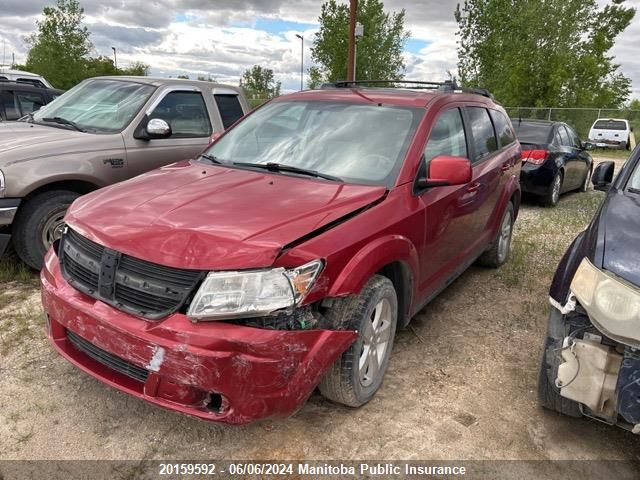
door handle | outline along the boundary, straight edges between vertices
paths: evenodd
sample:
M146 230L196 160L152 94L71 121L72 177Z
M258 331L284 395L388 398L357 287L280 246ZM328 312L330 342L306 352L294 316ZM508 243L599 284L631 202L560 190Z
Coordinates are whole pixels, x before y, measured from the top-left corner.
M480 187L480 184L478 183L474 183L467 188L467 192L469 193L473 193L478 191Z

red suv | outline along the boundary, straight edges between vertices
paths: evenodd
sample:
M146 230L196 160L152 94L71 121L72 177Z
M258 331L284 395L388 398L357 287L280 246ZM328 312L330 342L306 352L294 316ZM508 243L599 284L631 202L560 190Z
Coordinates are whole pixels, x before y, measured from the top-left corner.
M486 93L459 89L453 84L415 83L422 89L366 88L352 82L280 97L251 113L208 147L197 159L179 162L79 198L68 211L64 235L48 253L41 276L48 335L56 350L75 365L106 383L151 403L205 419L236 424L297 411L316 387L329 399L355 408L369 401L381 385L392 349L395 332L475 261L496 268L506 261L520 201L520 147L506 113Z

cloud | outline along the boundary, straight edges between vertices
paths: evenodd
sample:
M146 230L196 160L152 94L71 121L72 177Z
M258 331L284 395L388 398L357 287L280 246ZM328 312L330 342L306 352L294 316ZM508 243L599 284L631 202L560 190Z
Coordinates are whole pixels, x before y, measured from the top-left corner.
M284 91L299 89L300 41L294 34L301 33L305 36L305 71L311 65L310 46L316 29L322 1L316 0L178 0L81 0L97 55L111 55L111 46L117 47L119 65L140 61L150 64L152 74L163 75L190 74L193 78L199 74L211 74L221 81L237 83L242 72L256 63L273 69L277 79L282 82ZM411 31L413 41L405 54L407 79L444 80L447 70L455 73L457 61L454 10L460 0L384 0L386 11L397 11L404 8L406 13L406 28ZM25 60L27 49L22 37L36 30L35 23L45 5L52 5L54 0L0 0L0 42L4 40L7 61L14 52L18 63ZM636 40L640 34L640 18L636 18L630 28L620 36L612 52L624 73L633 79L634 94L640 97L640 57L637 53ZM632 0L626 3L640 8L640 0Z

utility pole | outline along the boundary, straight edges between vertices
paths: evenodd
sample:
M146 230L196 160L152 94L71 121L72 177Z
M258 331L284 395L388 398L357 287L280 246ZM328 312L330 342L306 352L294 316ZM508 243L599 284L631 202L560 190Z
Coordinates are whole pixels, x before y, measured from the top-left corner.
M300 74L300 90L301 92L304 88L303 84L304 80L304 39L302 35L298 34L295 36L301 40L301 53Z
M349 27L348 50L347 80L348 81L354 81L355 68L355 31L356 27L357 5L358 4L357 0L350 0L350 22Z
M117 62L116 47L114 46L112 46L113 53L114 59L114 67L117 71Z

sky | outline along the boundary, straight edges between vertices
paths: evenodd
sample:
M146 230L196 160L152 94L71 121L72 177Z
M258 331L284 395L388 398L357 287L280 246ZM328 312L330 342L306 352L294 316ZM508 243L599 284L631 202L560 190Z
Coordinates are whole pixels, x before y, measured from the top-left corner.
M242 72L257 64L273 69L276 79L281 81L283 92L299 89L301 42L296 33L304 36L304 72L313 64L309 53L323 1L305 0L296 1L280 0L79 0L85 11L85 22L90 31L95 55L113 56L112 47L116 47L119 66L138 61L151 65L151 75L165 76L190 75L192 79L200 75L212 75L218 82L237 84ZM384 0L387 11L406 10L406 27L412 36L405 46L406 79L445 80L447 70L455 73L457 61L454 10L459 0ZM13 53L17 63L24 62L28 50L23 38L36 30L36 22L44 6L52 4L55 0L0 0L0 63L11 63ZM640 58L637 40L640 36L640 11L631 25L619 38L612 52L623 73L633 80L633 97L640 98ZM640 0L628 0L627 4L640 8Z

